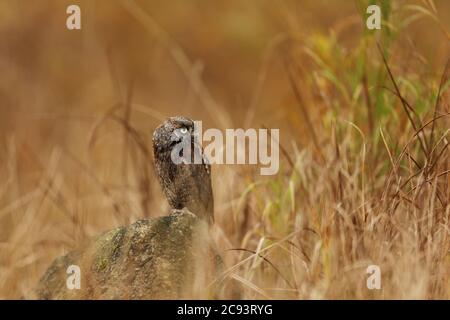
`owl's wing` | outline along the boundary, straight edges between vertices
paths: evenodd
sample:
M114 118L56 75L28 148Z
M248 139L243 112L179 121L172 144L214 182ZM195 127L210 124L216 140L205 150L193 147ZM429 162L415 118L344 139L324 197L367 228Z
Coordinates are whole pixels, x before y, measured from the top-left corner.
M207 174L209 177L208 182L208 186L209 200L207 209L210 214L211 219L211 223L215 222L214 221L214 198L212 190L211 173L211 165L210 167L209 160L205 157L204 157L208 162L206 162L204 163L206 170Z
M202 163L195 165L195 174L197 177L196 181L198 181L197 186L201 200L205 209L205 213L208 217L210 223L214 223L214 202L212 190L211 175L211 167L209 159L205 155L202 148L196 148L196 152L200 152L201 154Z

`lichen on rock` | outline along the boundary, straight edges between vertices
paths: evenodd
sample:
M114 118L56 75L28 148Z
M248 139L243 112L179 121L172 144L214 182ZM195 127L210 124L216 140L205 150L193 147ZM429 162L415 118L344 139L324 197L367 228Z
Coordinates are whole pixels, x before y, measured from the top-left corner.
M140 220L130 225L116 228L101 235L94 239L85 247L56 259L41 279L36 290L37 297L41 299L165 299L188 298L211 298L214 294L213 290L204 290L213 279L217 263L217 254L210 248L207 224L186 210L175 210L171 215L158 218ZM70 275L65 272L70 265L76 265L80 267L81 284L80 289L69 289L65 284Z

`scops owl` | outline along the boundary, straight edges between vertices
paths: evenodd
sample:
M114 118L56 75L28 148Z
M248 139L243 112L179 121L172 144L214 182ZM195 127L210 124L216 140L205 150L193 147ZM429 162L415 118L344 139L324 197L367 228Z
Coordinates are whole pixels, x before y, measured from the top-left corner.
M198 134L192 120L184 117L177 116L168 118L163 124L156 128L153 135L153 148L155 169L164 193L172 209L181 210L185 208L195 215L211 224L214 222L214 206L211 182L211 171L210 166L207 160L204 156L202 148L198 141Z

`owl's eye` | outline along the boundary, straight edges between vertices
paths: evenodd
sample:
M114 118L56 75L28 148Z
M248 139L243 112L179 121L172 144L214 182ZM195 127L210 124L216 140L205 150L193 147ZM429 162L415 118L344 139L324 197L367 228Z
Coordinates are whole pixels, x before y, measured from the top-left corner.
M180 128L180 133L182 134L186 134L188 131L188 129L184 127Z

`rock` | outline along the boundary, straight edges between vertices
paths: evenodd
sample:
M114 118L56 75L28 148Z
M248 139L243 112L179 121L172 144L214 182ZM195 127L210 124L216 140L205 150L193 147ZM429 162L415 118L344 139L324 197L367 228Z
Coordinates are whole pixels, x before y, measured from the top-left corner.
M207 224L186 210L177 210L171 215L153 219L140 220L130 225L117 228L103 234L93 240L84 248L56 259L41 279L36 290L37 298L42 299L165 299L188 298L213 298L215 289L205 290L213 279L216 268L220 259L210 247ZM80 289L69 289L65 282L72 274L66 271L70 265L80 266Z

